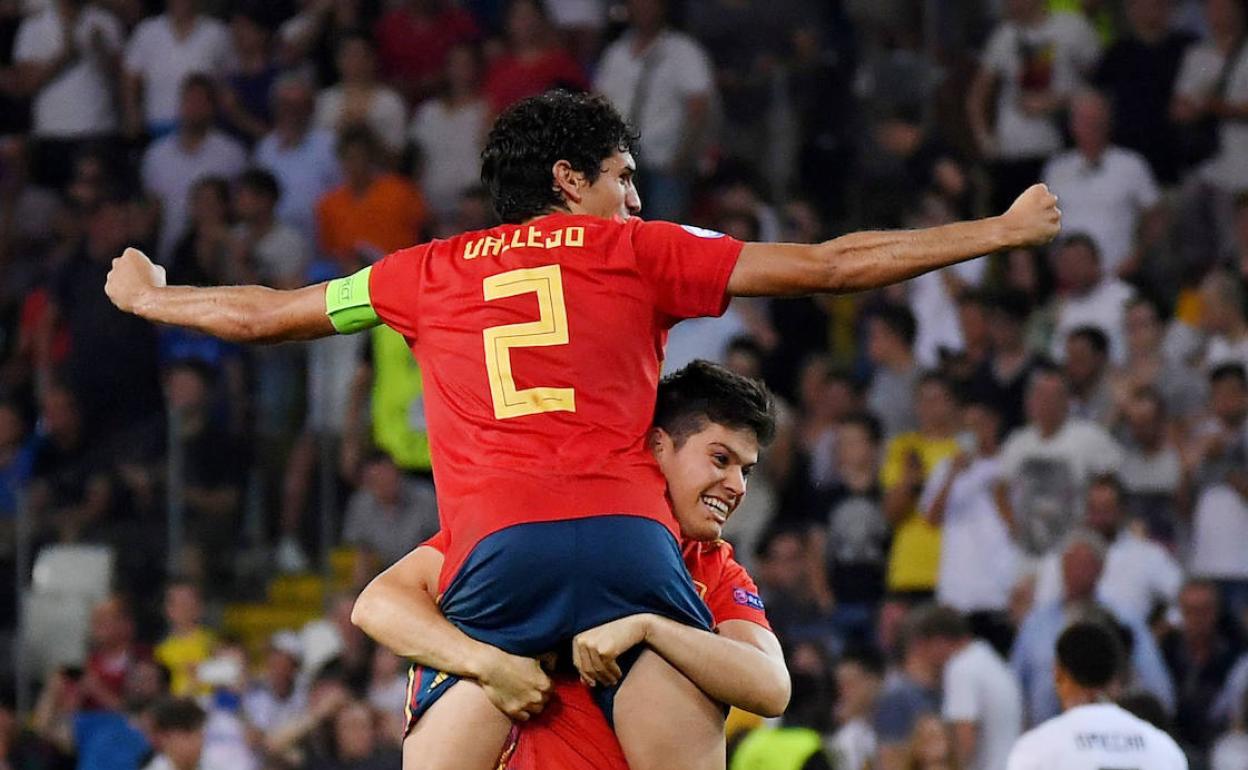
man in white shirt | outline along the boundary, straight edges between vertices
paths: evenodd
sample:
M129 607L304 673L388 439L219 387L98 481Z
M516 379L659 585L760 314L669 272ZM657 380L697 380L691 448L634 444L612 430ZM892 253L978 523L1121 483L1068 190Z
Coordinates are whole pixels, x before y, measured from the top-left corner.
M1023 729L1023 702L1019 685L1007 665L987 642L972 637L967 621L956 611L946 607L937 606L924 610L916 620L912 633L936 646L943 661L942 685L943 699L941 710L943 719L952 726L956 765L966 770L1003 770L1011 747Z
M246 153L240 144L213 127L216 113L214 82L205 75L190 75L183 86L178 131L155 142L146 150L141 163L140 176L145 191L161 205L161 225L158 246L159 261L167 262L178 239L182 236L187 223L190 192L196 181L207 175L218 175L228 179L242 172L246 166Z
M221 22L197 12L197 0L168 0L166 13L145 20L136 27L127 46L124 63L123 94L126 134L136 137L145 130L154 139L173 131L177 120L182 83L188 76L197 73L218 76L224 73L231 49L228 31Z
M1013 510L1015 538L1020 548L1035 556L1042 555L1059 542L1081 518L1088 481L1094 474L1116 471L1122 460L1122 450L1105 429L1093 422L1070 417L1069 387L1062 373L1051 367L1036 367L1029 380L1025 401L1027 424L1009 435L1000 453L1000 473L997 483L1001 494L1006 494Z
M1097 599L1112 606L1141 623L1146 622L1154 605L1170 606L1176 599L1184 579L1182 568L1166 550L1127 524L1123 487L1114 475L1103 475L1093 478L1087 493L1084 520L1085 525L1105 538L1108 544L1104 566L1096 590ZM1060 553L1053 551L1043 560L1038 574L1034 600L1038 606L1058 600L1063 594Z
M1098 623L1082 621L1070 625L1059 637L1056 646L1055 685L1064 713L1045 722L1021 737L1008 756L1007 770L1100 770L1104 768L1132 768L1136 770L1188 770L1187 760L1175 741L1163 732L1109 701L1108 696L1122 667L1123 655L1114 632Z
M1145 159L1134 151L1110 145L1111 113L1108 102L1098 93L1085 90L1071 100L1070 129L1076 147L1050 159L1043 172L1043 179L1063 203L1066 220L1063 226L1070 232L1085 232L1097 243L1106 275L1120 276L1133 274L1139 268L1136 235L1146 217L1152 216L1161 196L1157 184Z
M112 96L124 35L122 26L112 14L80 0L57 0L45 9L26 17L19 26L14 44L13 55L18 81L24 92L34 95L32 110L32 134L38 141L40 148L39 166L54 166L54 174L42 167L43 179L56 187L66 181L75 143L117 133L119 123Z
M293 72L281 76L275 83L272 90L273 130L258 143L254 151L253 161L256 165L269 171L276 177L282 192L276 211L280 220L295 227L309 244L316 243L317 236L315 218L316 205L322 196L340 183L341 175L335 146L336 140L333 132L313 126L312 120L317 92L307 74Z
M1080 327L1091 326L1102 330L1110 341L1110 357L1115 366L1125 361L1124 323L1127 303L1136 295L1132 287L1113 275L1107 274L1102 270L1099 247L1088 234L1072 232L1057 245L1053 258L1057 283L1064 288L1055 300L1056 325L1051 339L1050 354L1054 360L1064 361L1066 341L1071 332Z
M604 52L594 87L608 97L646 138L646 154L640 160L638 183L650 217L679 220L686 212L689 172L695 167L699 153L705 146L705 133L709 125L714 94L714 79L709 56L695 39L666 26L666 0L629 0L630 29Z
M835 677L838 695L835 711L836 720L840 726L831 738L828 754L837 759L836 767L846 770L872 770L877 767L876 756L878 749L878 741L872 722L881 690L885 668L882 656L870 648L859 650L851 649L842 654L835 667Z

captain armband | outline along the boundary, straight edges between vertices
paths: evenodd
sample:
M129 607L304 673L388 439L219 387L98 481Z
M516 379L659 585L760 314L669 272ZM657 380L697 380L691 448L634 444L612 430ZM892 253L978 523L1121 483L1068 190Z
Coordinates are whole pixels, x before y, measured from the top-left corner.
M328 283L326 293L326 313L335 329L339 334L349 334L372 328L380 324L381 320L373 308L369 292L369 276L373 267L369 266L349 276L334 279Z

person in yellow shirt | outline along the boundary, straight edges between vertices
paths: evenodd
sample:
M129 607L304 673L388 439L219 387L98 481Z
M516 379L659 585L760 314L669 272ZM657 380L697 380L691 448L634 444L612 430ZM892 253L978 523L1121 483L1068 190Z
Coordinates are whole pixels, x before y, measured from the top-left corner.
M884 492L883 511L894 532L887 570L886 587L891 597L917 601L930 598L936 586L941 549L940 530L919 514L917 504L925 480L938 463L958 453L957 433L960 422L960 411L949 381L937 374L930 373L921 377L916 388L916 413L919 430L898 435L887 442L880 478Z
M211 657L217 641L215 634L202 624L203 604L199 588L192 581L176 578L165 587L164 612L169 629L167 635L154 650L154 659L171 672L170 694L175 697L205 694L209 691L199 684L196 677L197 666Z

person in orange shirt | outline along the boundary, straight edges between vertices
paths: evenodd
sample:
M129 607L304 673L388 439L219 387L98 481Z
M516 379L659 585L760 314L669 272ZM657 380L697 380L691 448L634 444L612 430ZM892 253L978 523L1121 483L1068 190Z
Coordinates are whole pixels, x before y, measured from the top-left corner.
M345 182L324 195L317 204L316 217L320 247L325 257L335 263L344 274L356 270L363 264L371 264L384 255L420 242L427 218L427 210L420 190L404 177L382 169L377 162L380 150L376 136L365 126L349 126L342 131L337 146Z

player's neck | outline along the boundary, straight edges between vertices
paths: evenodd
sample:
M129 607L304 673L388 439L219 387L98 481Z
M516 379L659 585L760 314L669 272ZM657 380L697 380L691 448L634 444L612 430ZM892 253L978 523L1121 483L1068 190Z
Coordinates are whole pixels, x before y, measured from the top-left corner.
M1082 706L1111 702L1104 690L1098 689L1085 689L1081 688L1067 693L1063 699L1063 710L1066 711Z

